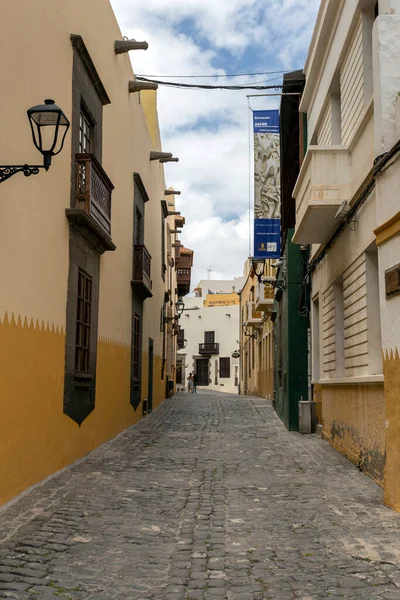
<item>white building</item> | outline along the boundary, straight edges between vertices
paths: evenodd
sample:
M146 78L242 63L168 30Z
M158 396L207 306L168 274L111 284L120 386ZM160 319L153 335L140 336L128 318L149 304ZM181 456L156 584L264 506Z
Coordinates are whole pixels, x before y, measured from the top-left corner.
M231 280L201 280L197 286L194 290L195 296L205 298L207 294L239 292L242 289L245 282L245 277L238 277Z
M400 0L322 0L305 68L306 84L299 108L307 117L308 147L293 194L296 201L296 227L293 242L311 246L312 371L314 398L320 406L324 437L385 488L385 502L400 511L400 316L400 233L399 188L400 111L399 102L400 78Z
M185 298L185 309L180 319L180 330L178 340L178 356L177 389L184 386L187 388L187 378L191 372L197 374L198 388L233 393L238 393L239 373L239 358L235 358L231 355L239 350L239 296L235 292L219 294L215 293L204 297ZM230 291L235 283L232 281L223 283L230 283Z

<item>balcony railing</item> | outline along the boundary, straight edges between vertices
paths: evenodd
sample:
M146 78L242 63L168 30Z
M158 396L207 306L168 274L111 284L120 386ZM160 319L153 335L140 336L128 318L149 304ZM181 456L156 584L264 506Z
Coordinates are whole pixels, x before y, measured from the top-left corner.
M138 293L144 297L152 297L151 264L151 256L144 245L134 245L134 262L132 286Z
M274 289L272 285L259 282L256 287L255 298L255 303L254 307L256 311L262 311L267 313L272 312L274 303Z
M263 321L264 317L264 315L262 311L256 310L255 306L255 302L249 301L247 303L247 324L250 326L256 327L261 325Z
M300 244L318 244L325 243L339 224L335 216L342 202L351 200L352 175L351 170L351 155L347 148L342 146L331 146L327 147L309 146L305 159L303 163L292 195L296 200L296 228L293 241Z
M111 195L114 187L104 170L93 154L76 154L76 207L85 211L110 238L111 236Z
M180 296L184 296L190 292L191 274L191 268L177 268L177 281L178 293Z
M219 343L202 343L200 344L199 345L199 354L219 354Z

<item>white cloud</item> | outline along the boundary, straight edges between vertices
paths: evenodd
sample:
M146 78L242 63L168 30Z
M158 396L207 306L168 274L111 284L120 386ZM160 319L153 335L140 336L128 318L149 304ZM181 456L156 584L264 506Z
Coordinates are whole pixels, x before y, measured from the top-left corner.
M160 86L158 93L159 119L164 149L180 157L180 162L166 167L167 184L182 191L182 196L177 197L177 206L187 218L182 235L182 242L195 251L192 285L207 277L207 267L214 266L213 278L229 278L240 275L249 251L249 224L248 211L249 189L249 112L245 92L189 90L185 91ZM246 64L245 71L270 71L299 68L304 62L319 0L267 0L263 4L256 0L127 0L110 0L124 36L150 42L148 52L131 52L133 68L136 74L162 75L225 74L222 69L216 70L214 64L228 64L226 57L232 56L229 72L243 72L241 64ZM279 98L264 98L251 100L253 110L279 107ZM234 83L267 80L267 75L235 79ZM225 84L233 81L224 79L200 79L201 83Z

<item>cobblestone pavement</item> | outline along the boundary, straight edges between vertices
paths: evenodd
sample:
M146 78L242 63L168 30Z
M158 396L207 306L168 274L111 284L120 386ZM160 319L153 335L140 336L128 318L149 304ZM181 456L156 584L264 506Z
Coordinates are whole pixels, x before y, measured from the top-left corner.
M309 600L328 598L400 600L400 515L382 506L382 490L319 438L287 432L265 399L216 394L180 395L166 402L149 417L60 474L39 485L0 511L0 598L94 600L233 600L296 599Z

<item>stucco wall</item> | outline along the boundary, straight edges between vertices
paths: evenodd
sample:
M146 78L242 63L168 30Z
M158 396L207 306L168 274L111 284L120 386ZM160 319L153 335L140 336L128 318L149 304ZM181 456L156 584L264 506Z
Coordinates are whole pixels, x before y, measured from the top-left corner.
M16 3L4 0L0 25L0 53L8 58L0 92L0 121L2 128L2 163L21 163L40 164L42 158L32 145L26 109L52 97L71 121L73 52L69 34L81 35L111 102L103 108L102 165L115 187L112 196L112 239L118 249L100 256L99 332L95 408L80 427L63 413L66 308L69 262L69 226L64 210L70 206L71 162L71 131L67 135L63 152L54 158L50 170L28 178L16 175L1 186L0 235L5 250L0 265L1 292L0 297L0 377L1 383L0 406L3 417L0 422L0 503L84 454L141 418L141 405L135 412L130 404L133 225L134 172L139 173L150 199L145 208L145 244L152 257L153 298L144 301L143 346L147 350L149 337L154 340L153 410L165 397L165 378L161 379L163 350L159 316L163 302L165 284L161 276L161 203L165 188L163 165L149 161L149 151L160 148L155 102L148 110L155 147L138 94L128 94L128 81L134 77L129 55L115 55L113 41L123 39L108 0L65 1L59 0ZM147 359L143 356L142 399L147 397Z
M187 378L190 372L194 372L196 368L196 360L204 357L199 352L199 344L204 343L204 331L215 331L215 343L219 343L219 353L210 355L210 382L206 389L217 390L222 392L237 393L239 388L235 385L235 367L239 367L239 361L231 356L234 351L238 349L239 331L239 305L204 307L203 302L204 298L185 298L185 304L186 309L198 307L198 310L185 310L180 320L180 326L184 331L184 337L187 341L187 347L178 353L186 356L186 362L187 366L184 370L184 383L187 388ZM219 372L219 357L230 358L230 378L221 378ZM217 360L217 372L215 362ZM239 379L239 368L237 374Z
M385 454L385 403L383 385L322 385L322 400L323 435L337 450L346 456L361 469L382 485L384 480Z

